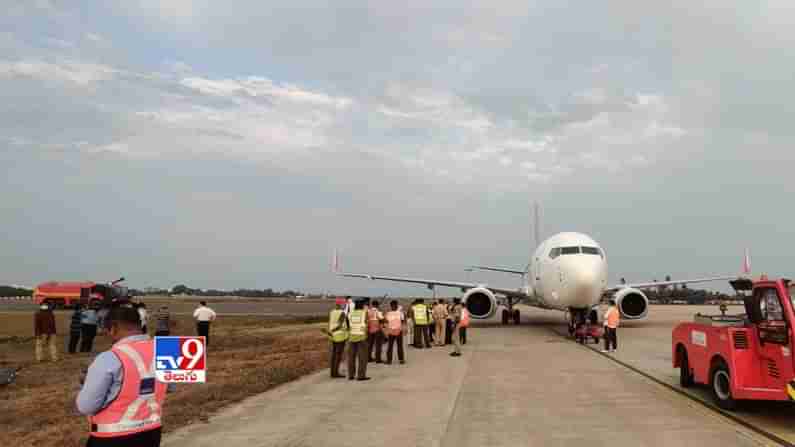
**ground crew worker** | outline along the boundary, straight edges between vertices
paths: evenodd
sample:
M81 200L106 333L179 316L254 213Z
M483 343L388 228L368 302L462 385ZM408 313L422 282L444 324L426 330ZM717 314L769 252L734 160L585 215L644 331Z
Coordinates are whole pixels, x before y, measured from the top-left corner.
M365 300L356 300L354 309L347 318L350 332L349 339L348 366L348 379L352 380L355 378L360 381L370 380L366 375L368 359L367 338L367 316L364 308Z
M403 310L402 306L399 307L401 311L405 322L404 329L404 336L407 336L407 345L414 345L414 321L411 317L411 312ZM412 301L412 305L414 304Z
M345 377L339 373L339 368L342 361L346 341L349 339L349 333L348 322L343 309L346 303L345 298L338 298L335 303L335 308L330 312L329 319L329 336L331 345L330 366L330 373L332 378L341 378Z
M197 335L205 337L206 346L209 346L209 337L210 325L216 318L216 314L212 309L207 306L205 301L200 301L200 305L194 312L193 316L197 322Z
M469 325L470 321L470 315L468 310L462 303L461 310L461 322L458 328L460 336L459 340L462 345L466 345L467 335L467 329Z
M393 348L396 343L397 345L398 357L400 365L405 363L403 343L403 322L402 313L398 307L398 303L395 299L390 302L391 310L386 313L385 318L387 322L386 326L388 335L388 339L387 358L386 363L391 365L393 356Z
M70 322L70 333L68 345L68 352L73 355L76 352L78 343L80 339L81 333L81 324L82 312L80 304L76 304Z
M620 317L620 313L617 307L614 299L610 299L610 304L605 314L604 319L605 332L604 336L605 342L605 347L601 352L615 352L617 349L617 328L619 325Z
M92 352L93 348L93 341L97 334L98 322L98 316L96 308L96 303L82 312L81 317L81 343L80 352Z
M435 322L433 316L432 308L433 304L426 307L428 316L428 324L425 329L428 336L429 342L431 346L435 343L434 339L435 327Z
M446 313L445 307L441 299L433 305L432 312L434 323L434 344L437 346L443 346L444 344Z
M51 361L58 361L58 353L56 343L56 337L57 333L54 315L50 307L46 304L42 304L34 316L35 355L38 362L43 361L44 357L43 353L44 345L48 345Z
M452 315L452 311L454 304L448 304L444 300L446 318L445 319L445 339L444 344L448 345L452 343L452 336L453 328L454 324Z
M373 301L371 306L367 309L368 335L368 362L382 363L382 354L384 338L382 324L384 320L384 315L380 310L378 301Z
M115 307L108 314L109 333L114 342L110 350L99 354L88 369L81 390L76 399L77 410L89 418L90 436L86 445L90 447L112 446L117 447L155 447L160 446L162 410L168 385L156 380L154 368L154 341L147 335L141 333L140 317L136 309L129 307Z
M454 301L452 310L453 332L451 338L454 345L454 351L449 355L456 357L461 356L461 348L460 341L459 326L461 322L461 318L462 306L459 298L455 298Z
M429 321L427 308L422 299L417 299L411 309L412 318L414 319L414 348L431 348L429 337L428 328Z

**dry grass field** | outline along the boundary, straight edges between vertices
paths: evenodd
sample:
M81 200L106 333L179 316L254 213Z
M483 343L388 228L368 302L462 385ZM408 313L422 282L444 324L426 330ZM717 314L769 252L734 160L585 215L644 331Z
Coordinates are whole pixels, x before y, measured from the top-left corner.
M326 338L320 333L319 319L310 317L277 319L255 316L222 316L212 328L206 384L180 385L175 393L169 395L166 402L164 428L166 432L176 427L206 421L210 414L220 408L322 368L326 366L328 347ZM89 365L93 354L65 354L69 312L57 312L61 361L35 363L32 330L32 314L28 312L0 312L0 366L20 368L16 382L10 386L0 387L0 425L4 445L47 447L71 447L85 444L87 421L74 409L74 399L79 389L80 372ZM178 315L174 334L193 334L193 323L188 315ZM111 344L108 336L98 336L95 342L95 353L107 349Z

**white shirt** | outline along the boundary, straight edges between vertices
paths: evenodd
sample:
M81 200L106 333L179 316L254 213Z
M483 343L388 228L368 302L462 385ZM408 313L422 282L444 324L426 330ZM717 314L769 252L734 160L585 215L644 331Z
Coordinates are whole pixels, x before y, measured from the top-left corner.
M196 320L204 322L208 321L212 321L216 318L216 314L213 310L206 306L201 306L195 310L193 316Z
M139 314L141 325L146 325L147 321L147 309L141 307L137 309Z

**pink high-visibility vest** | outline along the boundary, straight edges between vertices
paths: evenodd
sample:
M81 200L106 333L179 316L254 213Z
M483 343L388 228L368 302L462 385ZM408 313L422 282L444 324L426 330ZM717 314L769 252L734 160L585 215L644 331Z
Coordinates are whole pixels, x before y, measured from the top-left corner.
M97 414L89 417L91 436L101 438L120 437L151 430L161 427L162 407L166 394L167 384L157 381L155 375L154 340L143 340L113 345L111 350L121 361L123 369L123 379L121 387L115 400Z
M379 313L378 309L374 308L370 308L368 311L368 333L372 334L377 332L381 330L380 322L379 317Z
M467 309L463 308L461 312L461 318L459 326L462 328L465 328L469 326L470 320L470 315Z
M391 311L386 313L386 319L388 323L388 331L389 335L395 336L400 335L402 330L401 317L401 313L398 311Z

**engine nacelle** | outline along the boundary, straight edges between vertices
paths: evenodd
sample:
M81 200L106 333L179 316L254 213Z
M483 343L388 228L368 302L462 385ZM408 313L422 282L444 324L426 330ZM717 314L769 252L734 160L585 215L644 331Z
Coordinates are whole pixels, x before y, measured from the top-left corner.
M495 295L488 289L482 287L478 287L469 290L462 296L462 302L469 312L472 318L481 319L486 319L491 317L496 313L497 303Z
M648 311L648 300L644 293L638 289L628 288L623 288L616 293L613 297L620 312L622 318L632 320L645 318Z

